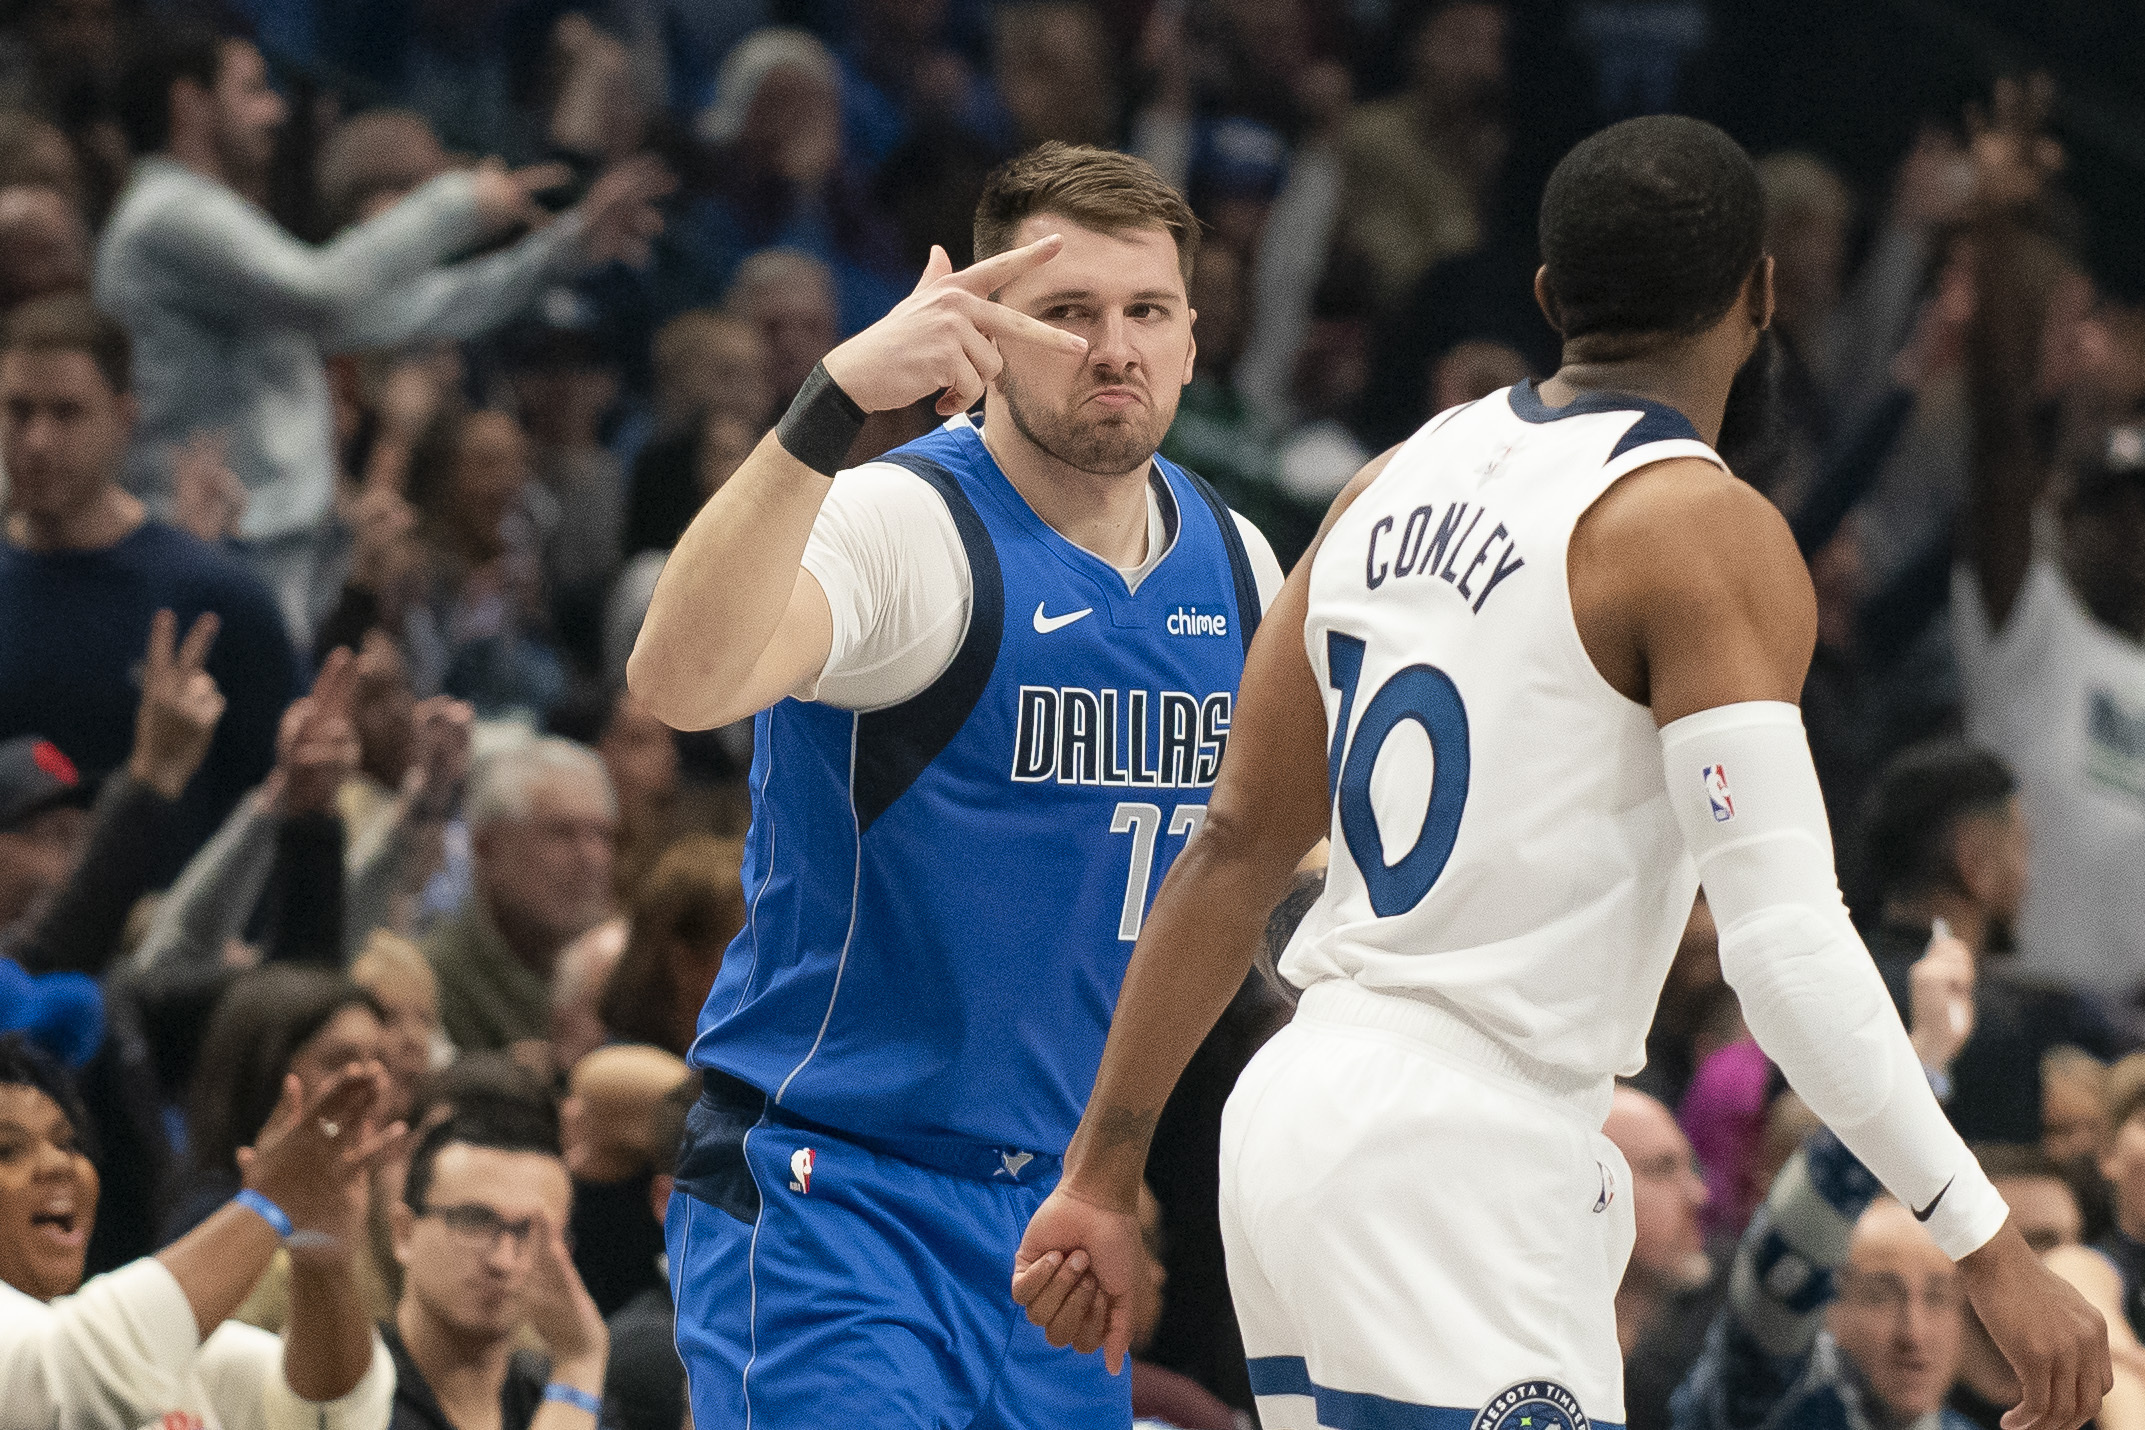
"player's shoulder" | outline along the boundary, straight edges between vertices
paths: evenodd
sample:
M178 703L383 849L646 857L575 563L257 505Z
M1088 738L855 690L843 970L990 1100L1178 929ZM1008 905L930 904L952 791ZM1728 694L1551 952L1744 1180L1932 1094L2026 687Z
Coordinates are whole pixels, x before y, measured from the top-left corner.
M1693 454L1675 454L1638 466L1611 483L1581 518L1580 528L1593 539L1611 542L1632 553L1647 549L1642 542L1710 537L1719 549L1775 548L1783 541L1792 553L1794 541L1786 520L1770 500L1717 461Z

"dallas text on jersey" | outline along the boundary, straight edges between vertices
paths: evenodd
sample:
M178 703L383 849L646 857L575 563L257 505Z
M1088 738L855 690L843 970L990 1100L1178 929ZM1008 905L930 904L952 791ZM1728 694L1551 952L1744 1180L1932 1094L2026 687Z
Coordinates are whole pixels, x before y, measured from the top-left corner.
M1233 700L1226 690L1201 698L1183 692L1024 686L1019 689L1019 716L1010 776L1015 782L1111 785L1163 788L1199 788L1213 784L1226 744Z
M1470 610L1477 614L1497 586L1525 565L1504 523L1491 519L1489 531L1474 548L1471 558L1465 556L1487 512L1484 507L1454 500L1438 519L1435 502L1415 507L1400 525L1397 540L1392 536L1397 522L1392 514L1381 516L1371 529L1366 548L1364 571L1366 588L1377 589L1389 578L1437 575L1471 603ZM1470 584L1490 558L1491 547L1504 543L1478 592Z

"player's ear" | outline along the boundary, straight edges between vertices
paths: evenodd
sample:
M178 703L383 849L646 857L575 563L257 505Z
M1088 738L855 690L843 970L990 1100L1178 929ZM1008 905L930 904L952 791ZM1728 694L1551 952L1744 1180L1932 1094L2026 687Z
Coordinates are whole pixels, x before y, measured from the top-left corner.
M1762 331L1770 328L1775 311L1774 258L1770 253L1765 253L1752 273L1748 283L1748 300L1753 326Z
M1548 271L1545 265L1538 268L1533 287L1538 306L1551 327L1562 336L1564 329L1560 320L1554 295L1549 283Z
M1180 383L1188 385L1192 381L1196 362L1197 346L1196 329L1197 311L1187 307L1187 312L1190 328L1188 335L1187 351Z

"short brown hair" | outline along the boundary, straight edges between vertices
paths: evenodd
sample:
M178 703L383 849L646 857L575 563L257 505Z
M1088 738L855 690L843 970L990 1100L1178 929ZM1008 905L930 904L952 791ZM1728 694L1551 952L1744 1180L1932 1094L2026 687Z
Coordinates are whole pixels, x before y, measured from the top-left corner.
M1013 158L989 174L977 206L973 231L974 258L978 261L1015 248L1014 235L1024 220L1046 212L1113 236L1132 230L1158 227L1167 231L1176 244L1181 270L1188 280L1200 241L1200 225L1186 200L1145 160L1115 151L1050 140Z
M7 318L0 352L80 352L89 356L115 394L126 394L131 387L131 341L126 328L96 307L87 295L79 292L58 292L26 301Z
M673 943L682 942L700 949L724 949L747 922L747 906L741 876L744 847L741 840L694 834L679 839L662 853L635 895L627 944L603 991L598 1013L607 1030L623 1039L653 1044L683 1056L687 1049L673 1045L670 958Z

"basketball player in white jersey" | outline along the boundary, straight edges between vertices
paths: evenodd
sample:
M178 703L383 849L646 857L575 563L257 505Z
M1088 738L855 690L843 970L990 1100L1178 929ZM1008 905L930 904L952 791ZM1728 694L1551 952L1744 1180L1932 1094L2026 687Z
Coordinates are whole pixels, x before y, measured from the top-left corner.
M1553 173L1543 199L1538 299L1566 340L1560 373L1443 413L1357 476L1265 618L1204 830L1179 858L1139 939L1093 1093L1057 1189L1032 1219L1015 1266L1014 1294L1056 1341L1123 1355L1137 1251L1136 1195L1156 1118L1176 1077L1240 982L1263 922L1304 852L1331 834L1329 883L1279 965L1304 990L1296 1019L1252 1061L1222 1124L1221 1213L1231 1282L1264 1425L1581 1430L1624 1421L1613 1299L1633 1240L1629 1168L1600 1130L1617 1075L1633 1074L1679 932L1701 881L1720 929L1721 964L1759 1041L1801 1095L1958 1263L1973 1306L2019 1375L2025 1396L2005 1430L2071 1430L2096 1411L2111 1376L2104 1325L2082 1299L2043 1268L1941 1110L1838 895L1829 834L1796 704L1814 643L1815 597L1784 520L1713 452L1732 382L1770 321L1761 191L1748 157L1716 128L1657 116L1616 125L1579 145ZM1810 1271L1783 1242L1768 1276Z

